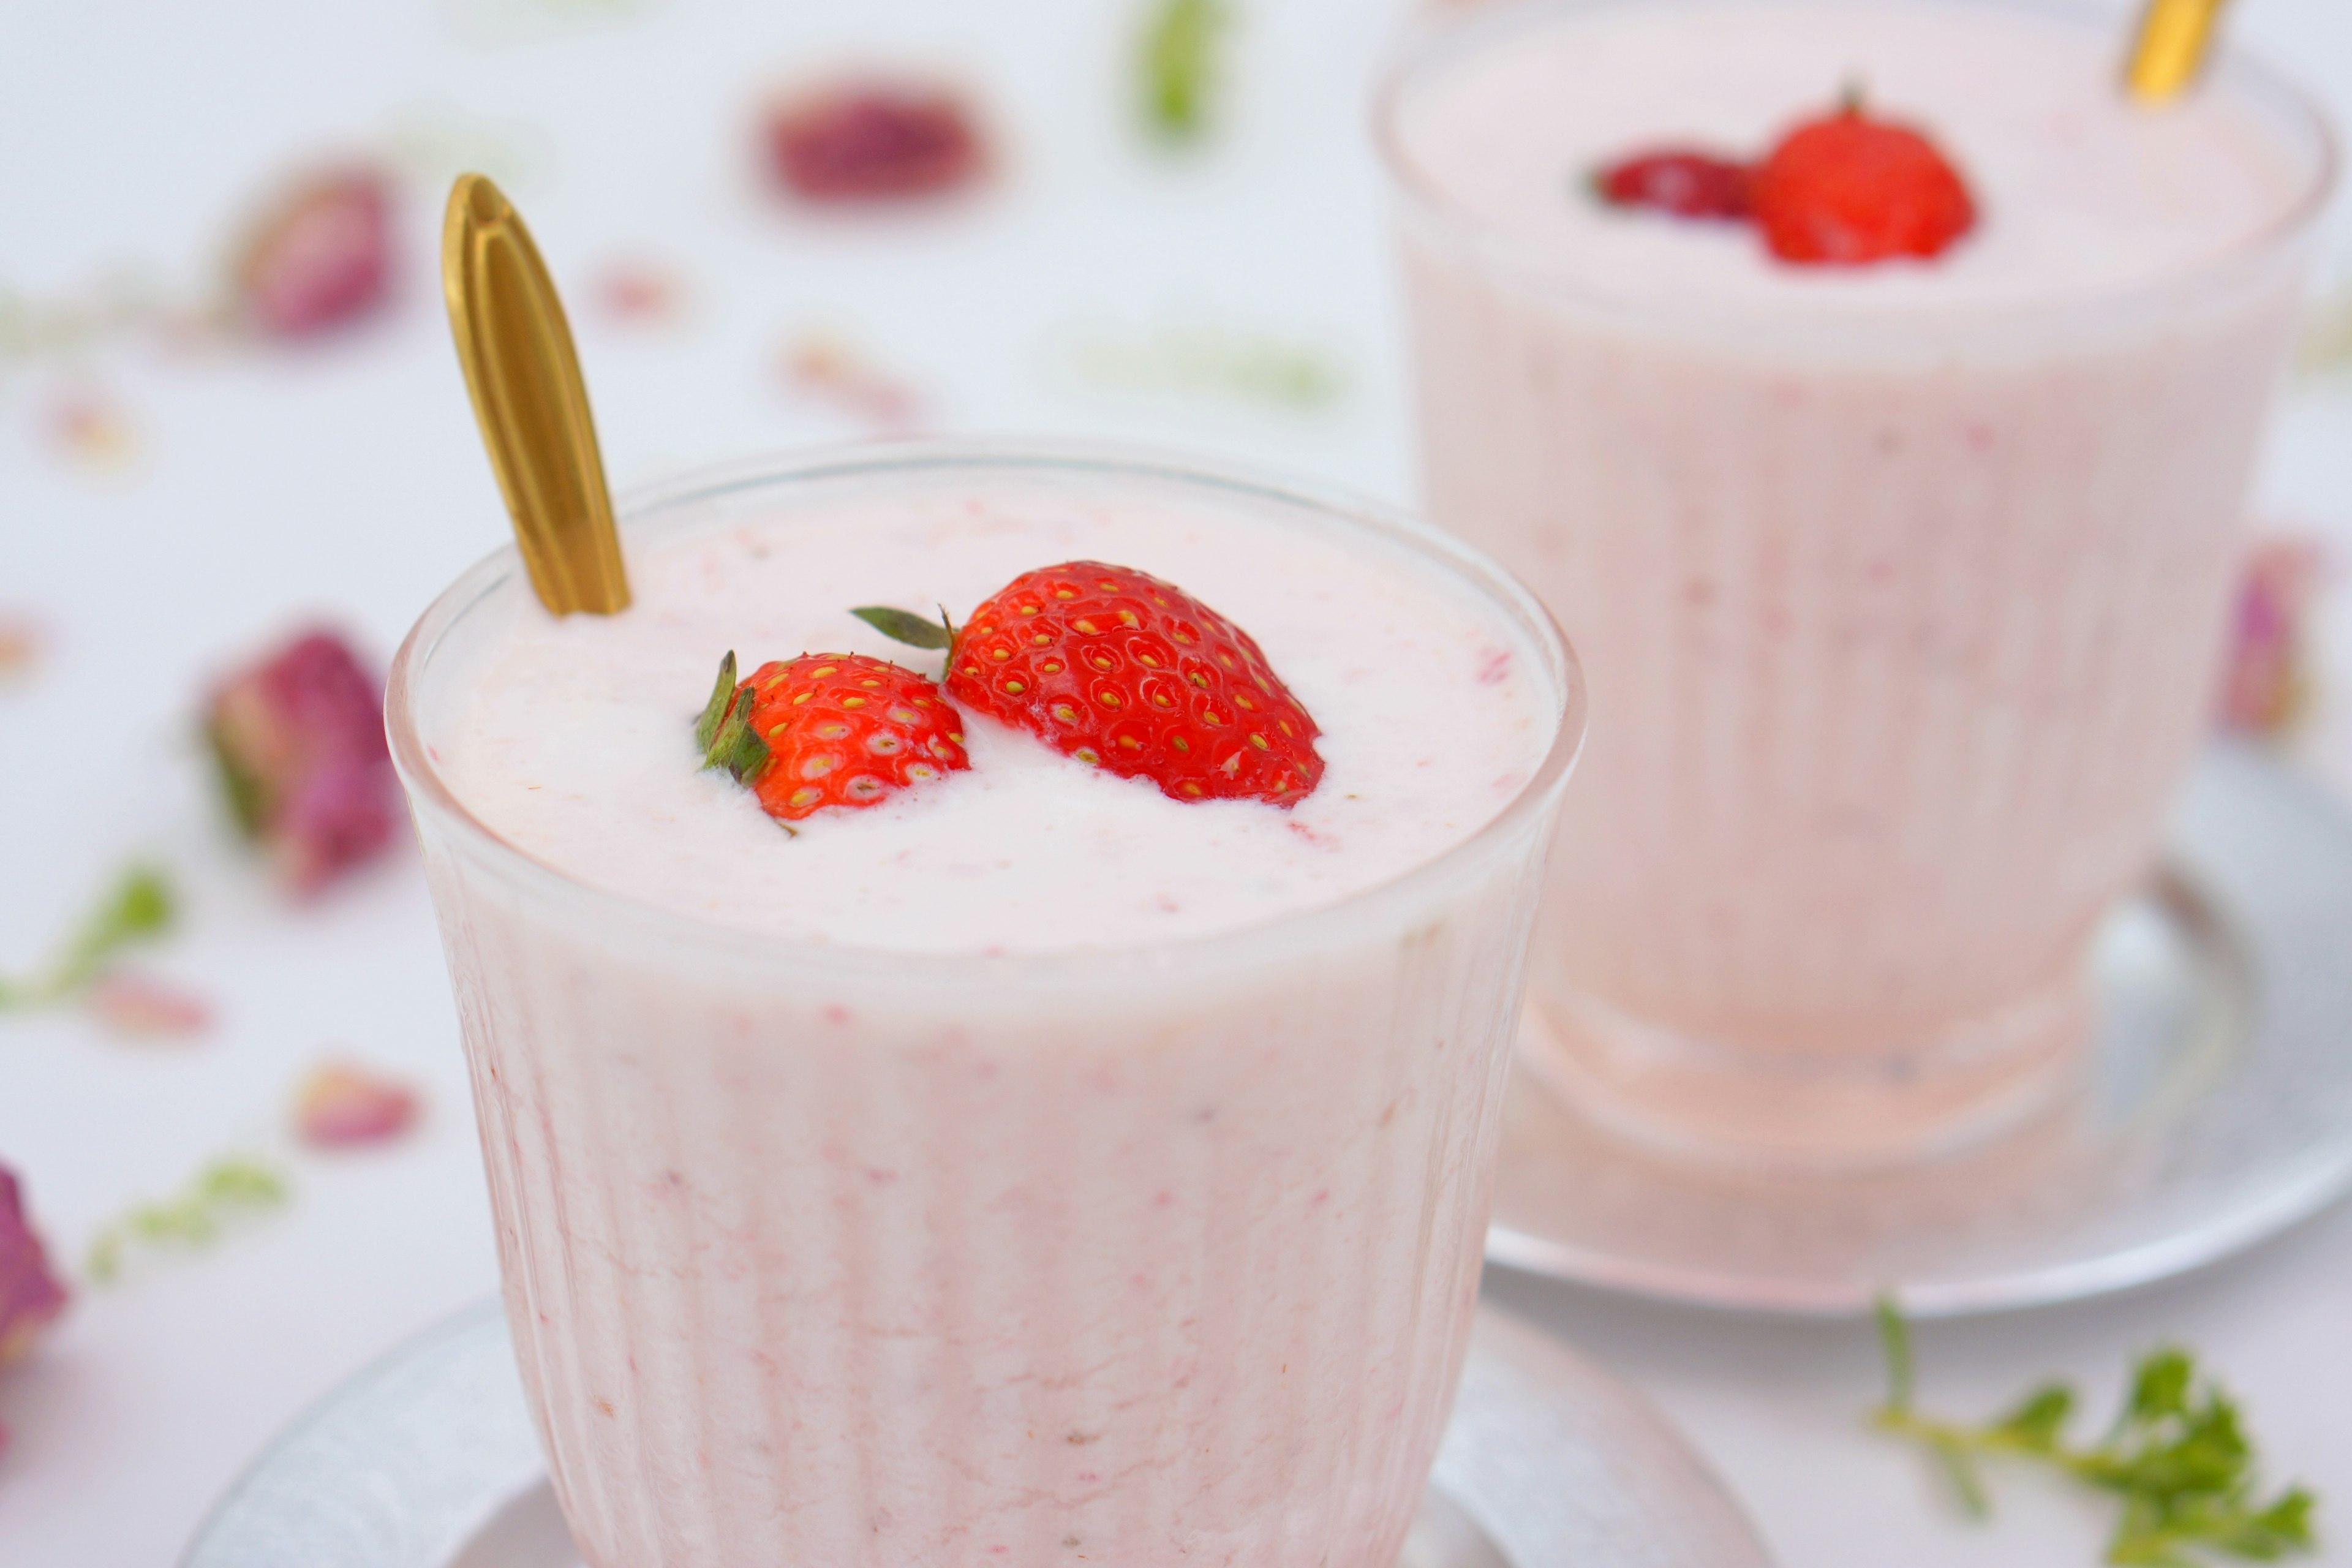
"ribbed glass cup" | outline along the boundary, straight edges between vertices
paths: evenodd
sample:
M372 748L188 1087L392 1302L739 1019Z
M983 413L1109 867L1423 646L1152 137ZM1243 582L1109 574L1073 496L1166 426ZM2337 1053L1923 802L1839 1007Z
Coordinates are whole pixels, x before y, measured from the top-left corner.
M1465 211L1413 154L1401 124L1420 89L1457 61L1633 0L1530 0L1435 27L1402 56L1380 99L1376 130L1391 174L1412 314L1426 489L1433 519L1502 559L1577 631L1601 722L1564 820L1536 948L1527 1057L1540 1075L1608 1124L1683 1151L1760 1163L1864 1163L1923 1156L1992 1132L2048 1102L2077 1069L2092 1029L2084 961L2101 915L2147 872L2170 802L2209 720L2258 437L2294 334L2314 223L2333 182L2336 153L2323 117L2271 72L2230 54L2199 89L2245 94L2298 162L2299 194L2273 225L2207 259L2131 287L2056 297L1856 311L1809 301L1620 297ZM2124 40L2111 11L2021 0L1895 0L1895 4L2020 11ZM1700 14L1726 0L1641 0Z
M698 921L583 884L499 840L449 790L433 747L468 684L475 607L513 589L512 550L471 570L424 616L394 663L387 710L456 983L516 1345L567 1520L594 1568L1094 1563L1387 1568L1411 1521L1447 1413L1473 1313L1500 1106L1545 848L1582 731L1581 684L1572 656L1533 596L1469 550L1412 521L1276 484L1130 455L918 446L764 463L678 480L624 503L624 542L746 517L801 495L1051 479L1251 510L1267 528L1307 528L1395 551L1469 588L1536 658L1554 696L1549 751L1526 787L1470 839L1393 880L1320 908L1198 940L1036 955L910 954L804 944Z

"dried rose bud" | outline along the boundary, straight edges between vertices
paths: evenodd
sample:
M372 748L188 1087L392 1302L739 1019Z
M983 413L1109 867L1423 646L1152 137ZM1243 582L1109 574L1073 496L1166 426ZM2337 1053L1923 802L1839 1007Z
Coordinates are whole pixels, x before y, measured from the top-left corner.
M313 1071L299 1090L295 1115L297 1133L303 1142L318 1148L344 1148L387 1142L410 1130L421 1109L416 1094L407 1087L382 1078L362 1068L341 1062L325 1064Z
M251 231L235 267L236 294L243 315L265 335L284 339L303 337L362 318L388 299L391 276L390 193L388 180L377 171L359 168L320 173L301 180L274 201Z
M105 1026L120 1034L146 1038L184 1037L201 1033L211 1025L211 1008L203 998L152 977L131 973L112 972L92 982L84 1003Z
M787 190L806 200L829 202L917 197L941 194L969 183L980 174L983 163L981 138L962 102L947 89L921 84L858 80L828 87L783 102L770 114L764 132L772 172Z
M246 836L262 847L286 885L298 892L311 892L381 854L392 841L400 806L383 726L381 686L338 636L321 629L302 636L269 659L238 673L217 689L207 709L206 731L231 808Z
M43 626L29 615L0 610L0 682L27 677L39 664L47 640Z
M47 1326L60 1314L67 1301L66 1289L50 1269L43 1245L26 1226L17 1180L8 1168L0 1164L0 1367L22 1356Z
M2248 561L2241 589L2237 619L2223 680L2220 721L2227 728L2249 734L2275 735L2287 731L2307 708L2311 689L2308 623L2323 565L2318 549L2307 540L2275 540L2258 544Z

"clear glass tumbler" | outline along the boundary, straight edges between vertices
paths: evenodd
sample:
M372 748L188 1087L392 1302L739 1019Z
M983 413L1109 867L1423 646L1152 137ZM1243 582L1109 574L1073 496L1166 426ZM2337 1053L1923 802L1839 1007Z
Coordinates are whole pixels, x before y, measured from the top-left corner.
M1611 289L1472 214L1415 156L1409 127L1416 96L1456 62L1633 0L1541 0L1485 9L1431 32L1401 59L1380 99L1376 132L1391 174L1413 323L1426 488L1432 515L1517 571L1577 633L1601 721L1564 821L1536 947L1527 1055L1540 1074L1608 1124L1685 1151L1768 1163L1864 1163L1928 1154L2013 1123L2068 1082L2092 1031L2084 962L2100 916L2148 870L2170 800L2207 724L2260 429L2292 342L2312 232L2336 163L2325 120L2278 78L2235 54L2218 59L2202 90L2244 94L2298 162L2299 195L2274 225L2197 263L2123 289L1946 303L1917 288L1903 308L1860 313L1781 294ZM2017 0L1895 0L2020 12L2124 45L2110 10ZM1644 11L1691 10L1696 37L1720 0L1641 0Z
M1500 1106L1547 843L1582 731L1575 659L1537 600L1469 549L1413 521L1259 480L1132 458L919 446L766 463L680 479L625 502L624 546L671 529L716 527L798 494L1040 478L1247 509L1269 529L1307 528L1395 552L1465 585L1540 664L1556 699L1547 755L1526 786L1473 837L1396 879L1315 910L1198 940L1036 955L906 954L778 941L667 912L586 885L500 841L451 793L434 747L469 681L487 605L523 591L511 549L470 570L425 613L395 660L387 710L456 983L515 1341L566 1518L595 1568L1078 1563L1388 1568L1412 1516L1448 1411L1475 1298Z

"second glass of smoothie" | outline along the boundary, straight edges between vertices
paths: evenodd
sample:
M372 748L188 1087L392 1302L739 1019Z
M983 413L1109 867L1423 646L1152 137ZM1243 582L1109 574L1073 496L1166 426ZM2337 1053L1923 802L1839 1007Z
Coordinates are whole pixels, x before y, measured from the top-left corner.
M2312 226L2334 175L2328 131L2302 98L2242 58L2223 57L2183 101L2147 110L2121 92L2122 27L2108 12L2002 0L1536 0L1445 25L1410 52L1384 92L1378 129L1397 188L1415 333L1427 489L1436 520L1497 553L1577 629L1597 715L1590 759L1563 819L1532 982L1528 1060L1603 1122L1678 1148L1774 1163L1863 1163L1916 1156L1987 1134L2053 1099L2090 1037L2085 958L2101 915L2144 874L2209 712L2258 437L2294 332ZM1933 135L1974 187L1977 227L1945 255L1860 268L1779 262L1750 228L1606 208L1591 192L1595 171L1630 152L1693 142L1753 154L1848 91Z
M1414 1512L1454 1395L1476 1295L1499 1114L1546 844L1582 730L1575 661L1538 603L1496 569L1433 529L1252 479L1102 454L917 447L756 465L683 480L625 505L623 538L635 603L619 616L549 616L508 550L461 579L422 619L394 665L387 710L457 986L514 1337L566 1519L594 1568L1103 1563L1124 1567L1390 1568ZM1154 573L1239 623L1320 726L1321 782L1288 810L1257 800L1181 801L973 713L961 726L971 764L866 809L821 811L785 834L725 774L699 771L692 722L718 660L842 651L938 667L850 617L854 605L971 607L1018 574L1076 557ZM1090 667L1171 658L1108 621L1080 624Z

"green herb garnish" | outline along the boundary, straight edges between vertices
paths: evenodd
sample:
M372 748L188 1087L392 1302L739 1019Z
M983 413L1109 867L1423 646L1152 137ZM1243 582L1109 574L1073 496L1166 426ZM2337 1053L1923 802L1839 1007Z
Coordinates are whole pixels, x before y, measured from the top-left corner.
M2138 1568L2196 1568L2213 1556L2269 1563L2315 1549L2315 1494L2297 1484L2265 1502L2259 1497L2253 1445L2242 1429L2241 1412L2226 1392L2209 1380L2200 1383L2192 1354L2179 1348L2158 1349L2137 1362L2124 1405L2109 1429L2092 1446L2070 1447L2064 1431L2076 1402L2072 1387L2058 1382L2041 1384L1991 1423L1973 1426L1922 1415L1914 1405L1914 1366L1908 1327L1892 1300L1881 1298L1876 1315L1890 1382L1886 1402L1872 1416L1878 1429L1918 1442L1930 1452L1970 1515L1984 1518L1991 1509L1980 1466L1985 1459L2008 1458L2042 1463L2117 1498L2122 1510L2104 1560Z
M1139 59L1145 121L1155 132L1172 142L1196 141L1206 130L1218 79L1218 48L1229 17L1223 0L1160 0L1144 35Z
M46 973L23 982L0 980L0 1011L48 1005L69 997L96 979L122 948L163 934L174 919L174 899L162 873L150 866L133 866L120 877L104 903L87 916L60 955Z
M227 1157L210 1162L180 1193L169 1198L141 1205L101 1229L90 1244L84 1268L92 1282L109 1283L121 1274L125 1252L133 1243L200 1249L216 1242L230 1221L282 1205L289 1194L288 1181L273 1167L251 1158Z

